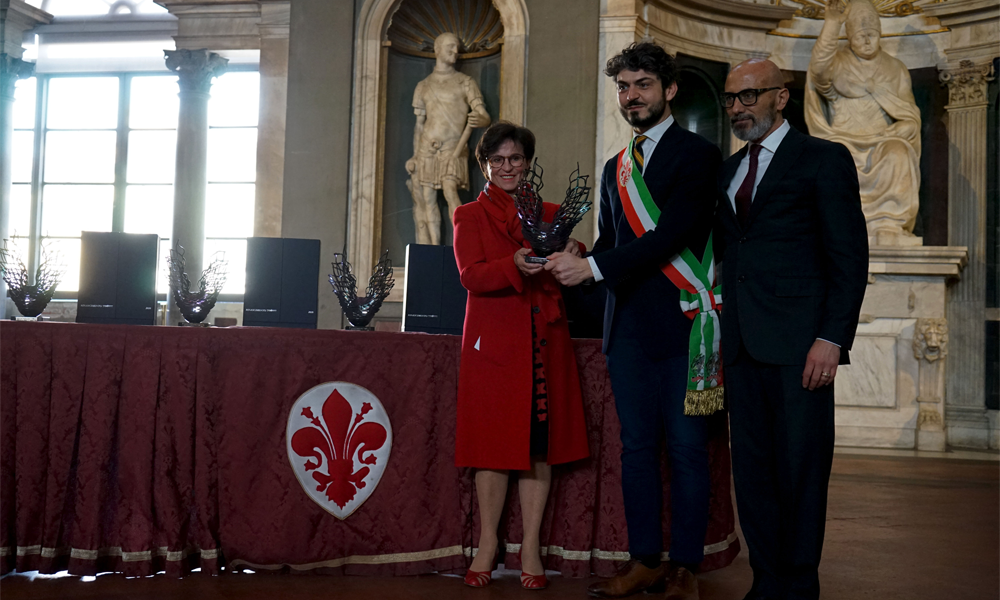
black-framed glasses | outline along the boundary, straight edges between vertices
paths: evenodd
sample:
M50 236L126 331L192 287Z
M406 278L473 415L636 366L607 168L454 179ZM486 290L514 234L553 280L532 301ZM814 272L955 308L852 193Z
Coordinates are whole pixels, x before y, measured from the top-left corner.
M507 160L513 168L519 167L524 164L525 156L519 154L515 154L507 157L498 155L489 156L488 161L492 168L501 168Z
M748 107L756 104L760 95L770 91L784 89L783 87L770 87L766 88L755 89L751 88L742 90L736 93L724 93L720 94L720 100L725 108L731 108L734 104L737 97L742 105Z

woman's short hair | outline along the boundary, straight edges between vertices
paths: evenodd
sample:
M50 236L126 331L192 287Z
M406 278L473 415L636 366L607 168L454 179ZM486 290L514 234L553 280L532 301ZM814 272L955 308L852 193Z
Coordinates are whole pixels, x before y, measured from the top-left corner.
M637 71L642 70L657 76L665 89L675 82L678 76L678 69L675 59L657 44L650 42L638 42L630 45L619 54L608 60L604 73L613 79L623 70Z
M522 148L526 161L530 161L534 158L535 144L535 136L530 130L507 121L498 121L487 128L477 145L475 151L477 160L482 171L486 174L486 165L489 157L496 153L500 146L505 142L509 140L519 144Z

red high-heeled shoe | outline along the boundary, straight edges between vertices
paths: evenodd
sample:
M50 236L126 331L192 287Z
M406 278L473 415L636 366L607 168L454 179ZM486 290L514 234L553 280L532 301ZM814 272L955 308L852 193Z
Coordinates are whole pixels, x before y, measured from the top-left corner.
M522 570L520 577L520 580L522 588L528 590L541 590L546 589L549 583L544 573L540 575L535 575L527 574ZM520 550L518 553L519 560L521 556ZM522 563L522 568L523 569L523 561Z
M479 572L468 569L464 579L464 585L476 588L483 588L491 583L491 572Z
M492 571L498 567L499 547L498 547L493 560L490 571L483 572L473 571L471 568L467 570L464 580L465 585L476 588L481 588L490 584L492 579Z

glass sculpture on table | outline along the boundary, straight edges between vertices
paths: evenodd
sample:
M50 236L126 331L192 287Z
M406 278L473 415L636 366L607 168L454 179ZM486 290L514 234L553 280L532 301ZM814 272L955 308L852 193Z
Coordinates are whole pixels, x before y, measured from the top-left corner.
M191 324L201 324L215 305L227 278L227 263L222 252L214 253L211 263L202 273L197 291L190 291L190 282L185 266L184 247L179 247L178 251L171 250L168 261L170 286L173 292L173 298L186 321Z
M7 241L4 240L0 253L0 273L7 286L9 295L22 316L37 319L51 299L62 277L62 268L58 263L58 258L49 254L42 248L39 263L35 271L34 282L29 282L29 271L21 258L13 255L7 248Z
M589 197L591 189L587 184L589 176L579 174L579 164L570 176L565 198L555 214L551 222L545 222L543 204L540 192L543 186L542 178L543 170L536 159L532 165L525 173L514 194L515 205L522 222L522 232L525 238L530 244L536 255L546 257L565 248L573 229L592 206Z
M341 253L334 253L333 272L328 279L350 324L346 329L370 331L375 329L368 325L394 286L393 272L387 249L374 268L364 297L357 297L357 281L352 272L352 266Z

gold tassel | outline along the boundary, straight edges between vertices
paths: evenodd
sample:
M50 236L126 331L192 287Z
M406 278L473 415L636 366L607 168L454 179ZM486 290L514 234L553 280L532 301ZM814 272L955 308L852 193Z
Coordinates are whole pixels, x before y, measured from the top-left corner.
M705 390L687 390L685 399L684 412L685 416L709 416L724 408L724 398L723 385Z

